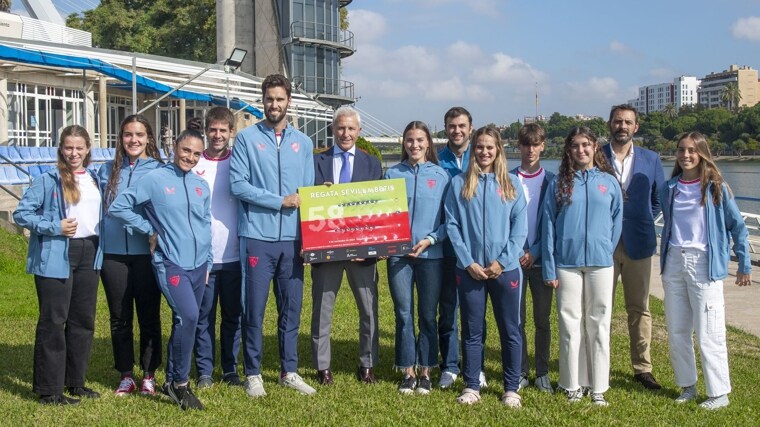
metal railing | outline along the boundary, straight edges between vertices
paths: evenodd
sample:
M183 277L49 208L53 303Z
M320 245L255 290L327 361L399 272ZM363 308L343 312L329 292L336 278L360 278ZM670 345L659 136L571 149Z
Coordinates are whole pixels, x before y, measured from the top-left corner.
M292 76L293 83L301 90L310 93L321 95L335 96L354 100L354 83L342 80L317 77L301 76Z
M331 44L338 45L353 52L354 50L354 33L348 30L343 30L336 26L325 25L317 22L297 21L290 24L290 38L302 38L323 41Z

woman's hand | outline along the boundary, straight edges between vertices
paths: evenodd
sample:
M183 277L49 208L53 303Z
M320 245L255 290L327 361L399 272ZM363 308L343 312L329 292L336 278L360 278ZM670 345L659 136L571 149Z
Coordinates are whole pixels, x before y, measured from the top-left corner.
M66 218L61 221L61 227L62 235L66 237L72 237L76 234L77 224L76 218Z
M412 251L409 255L411 257L417 257L423 252L430 246L430 240L426 238L423 238L413 246Z
M752 281L751 276L751 274L746 274L737 272L736 277L736 281L735 283L739 286L751 286Z
M495 260L494 260L489 267L484 270L484 271L487 275L489 279L496 279L503 271L503 267Z
M555 289L557 289L559 286L559 281L556 279L552 280L548 280L544 282L545 286L549 286Z

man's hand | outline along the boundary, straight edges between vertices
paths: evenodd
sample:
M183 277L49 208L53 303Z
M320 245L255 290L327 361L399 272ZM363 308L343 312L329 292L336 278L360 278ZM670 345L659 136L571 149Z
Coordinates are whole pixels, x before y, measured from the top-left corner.
M548 280L544 282L545 286L549 286L555 289L557 289L559 286L559 281L556 279L552 280Z
M737 271L736 277L736 281L735 283L739 286L751 286L752 281L751 276L751 274L747 274L739 273Z
M495 260L494 260L489 267L484 270L489 279L496 279L503 271L503 267Z
M484 280L488 279L488 275L481 265L480 266L477 262L473 262L470 266L467 267L467 270L471 277L476 280Z
M283 208L292 208L296 209L300 207L301 201L299 195L295 193L285 197L283 200L282 205Z
M72 237L76 234L77 224L76 218L66 218L61 221L61 225L62 235L66 237Z
M429 239L425 238L423 238L413 246L412 251L409 255L409 256L413 257L417 257L428 248L431 244Z
M534 267L535 257L527 250L526 249L524 255L520 257L519 261L522 268L528 270L526 269L531 269Z

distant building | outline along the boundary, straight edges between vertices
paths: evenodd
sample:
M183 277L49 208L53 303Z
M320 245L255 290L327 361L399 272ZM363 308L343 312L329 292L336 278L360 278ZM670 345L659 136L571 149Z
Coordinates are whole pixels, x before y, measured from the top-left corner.
M760 102L760 83L758 79L758 71L747 66L743 66L731 65L728 70L717 72L712 72L703 78L698 94L698 98L699 104L707 108L726 107L722 99L722 95L726 87L730 83L736 83L740 92L741 98L738 106L741 107L745 106L750 107Z
M697 104L697 93L700 82L696 77L690 76L681 76L674 79L673 83L664 83L639 87L639 96L627 102L636 109L641 114L664 110L668 104L673 104L677 112L683 106Z

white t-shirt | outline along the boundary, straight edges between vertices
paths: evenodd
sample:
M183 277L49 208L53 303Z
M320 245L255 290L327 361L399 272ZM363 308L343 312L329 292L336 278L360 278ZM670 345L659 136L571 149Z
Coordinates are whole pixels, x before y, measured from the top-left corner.
M340 172L342 168L343 162L343 150L336 145L333 148L333 183L340 183ZM350 176L353 176L353 167L355 154L356 150L356 146L354 145L347 151L350 153L349 158L349 166Z
M703 251L707 249L707 237L705 224L706 220L706 207L701 205L701 183L699 179L692 181L684 181L679 179L676 187L672 210L672 226L669 244L677 247L698 249Z
M95 182L87 171L82 170L81 173L77 172L74 173L80 193L80 199L78 203L74 204L67 204L66 218L75 218L77 222L77 226L75 234L72 238L84 238L94 236L99 236L100 214L102 199L101 194Z
M212 254L214 263L226 263L239 261L238 221L236 200L230 195L230 169L231 149L225 157L218 159L207 158L205 151L192 171L207 182L211 192L210 196L211 202Z
M633 154L634 150L632 145L629 151L621 163L613 153L613 168L616 176L621 184L623 190L627 190L631 180L634 158Z
M531 246L535 243L538 225L538 213L541 189L545 176L545 172L543 168L539 168L535 173L529 174L523 171L522 168L518 168L517 176L522 185L527 204L528 226L528 236L527 238L528 246Z

